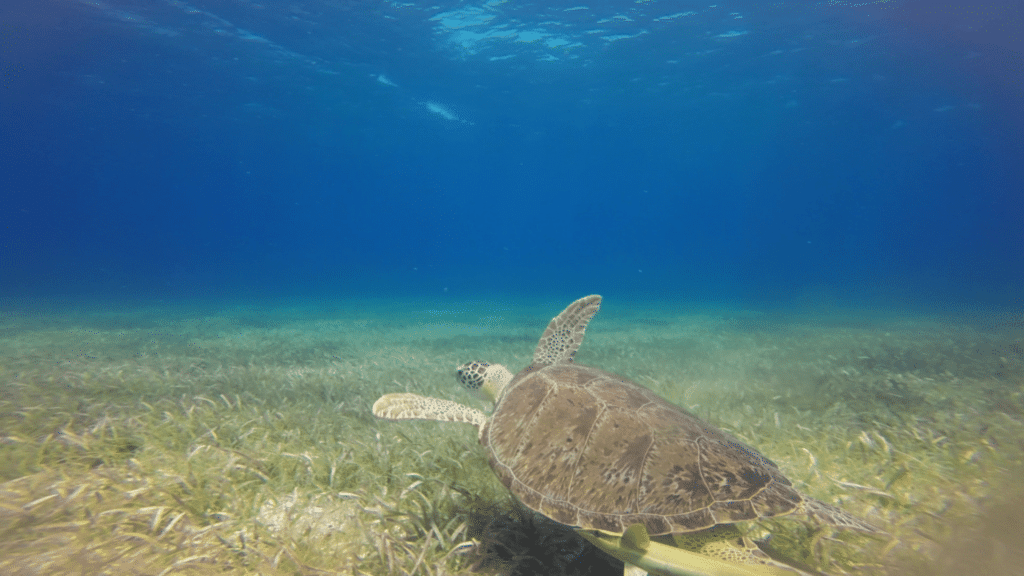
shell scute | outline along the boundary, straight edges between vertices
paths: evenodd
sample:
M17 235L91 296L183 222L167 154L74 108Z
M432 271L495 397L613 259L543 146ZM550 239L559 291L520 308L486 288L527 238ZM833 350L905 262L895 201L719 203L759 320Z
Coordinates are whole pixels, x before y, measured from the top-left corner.
M643 463L653 439L648 429L640 422L623 410L605 407L594 424L591 434L573 474L571 501L590 511L614 511L622 513L637 512L637 497Z
M759 517L751 502L746 500L741 500L737 501L731 501L715 502L711 507L711 512L717 523L730 523L739 521L755 519Z
M689 532L706 529L714 526L717 522L709 508L703 508L692 512L674 515L665 517L671 528L665 532L658 532L661 534L669 532L676 533Z
M655 394L613 374L577 366L579 373L576 377L592 394L596 402L606 406L613 406L619 409L633 413L635 418L637 411L660 400Z
M715 500L703 480L699 464L699 449L696 442L681 439L674 441L670 438L659 438L649 455L645 467L640 499L642 511L652 514L673 515L683 511L696 510L709 507Z
M494 457L509 467L516 477L548 498L563 500L568 498L574 470L600 411L585 390L571 388L562 390L557 394L545 394L537 406L522 409L526 416L520 418L516 411L503 411L494 415L489 438ZM541 379L534 377L520 385L522 389L517 394L539 394ZM528 431L516 434L528 426Z
M700 465L705 483L715 500L722 502L748 499L767 487L774 480L763 465L757 466L754 460L748 457L748 453L734 447L732 443L712 441L702 438L697 442L701 447Z
M531 376L524 378L516 377L508 386L508 391L504 393L499 404L492 415L488 429L482 438L500 462L515 463L515 455L522 445L531 442L538 430L534 420L541 409L551 391L543 380Z
M771 489L763 491L754 497L751 502L759 517L770 517L782 515L792 511L805 502L805 497L787 484L776 483L772 484Z

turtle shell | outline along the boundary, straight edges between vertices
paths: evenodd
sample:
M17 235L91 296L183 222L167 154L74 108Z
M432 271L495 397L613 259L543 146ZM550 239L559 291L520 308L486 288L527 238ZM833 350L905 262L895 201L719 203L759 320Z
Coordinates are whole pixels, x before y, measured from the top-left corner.
M489 452L490 464L503 484L529 508L566 525L620 534L632 524L642 523L650 535L697 531L719 524L789 514L805 501L770 459L633 381L602 370L570 363L530 366L515 376L507 386L480 438Z

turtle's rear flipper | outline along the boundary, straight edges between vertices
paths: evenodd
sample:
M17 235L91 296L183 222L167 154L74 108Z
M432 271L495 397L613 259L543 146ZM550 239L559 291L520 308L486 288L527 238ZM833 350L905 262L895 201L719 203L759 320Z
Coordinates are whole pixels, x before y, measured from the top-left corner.
M886 532L864 521L841 509L817 500L806 497L797 513L801 512L808 516L814 523L828 525L842 529L851 529L862 533L881 536L887 536Z

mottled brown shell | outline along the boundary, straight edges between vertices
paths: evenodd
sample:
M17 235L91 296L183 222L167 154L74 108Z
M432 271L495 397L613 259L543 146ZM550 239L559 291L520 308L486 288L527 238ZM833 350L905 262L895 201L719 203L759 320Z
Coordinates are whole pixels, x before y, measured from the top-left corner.
M648 390L620 376L594 368L567 363L528 366L509 383L481 436L481 442L490 452L491 465L500 479L526 506L563 524L621 534L630 524L643 523L651 535L690 532L720 524L786 514L795 511L805 500L771 461L754 450Z

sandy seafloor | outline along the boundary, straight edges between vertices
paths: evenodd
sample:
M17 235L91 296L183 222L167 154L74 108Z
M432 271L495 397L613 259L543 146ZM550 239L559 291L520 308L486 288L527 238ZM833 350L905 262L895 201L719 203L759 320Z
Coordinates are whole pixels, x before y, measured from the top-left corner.
M560 301L288 301L175 305L158 302L127 304L7 300L0 310L0 574L421 574L492 573L612 574L622 569L555 527L515 514L507 493L493 477L470 426L377 421L368 410L383 392L406 391L451 398L485 409L485 403L457 386L452 375L457 364L476 358L523 369L548 321L579 294ZM802 492L847 509L889 533L875 539L780 519L741 527L805 563L830 574L1023 574L1024 559L1024 317L1019 313L921 314L825 309L795 312L719 309L676 303L604 301L576 361L622 374L737 436L772 458Z

